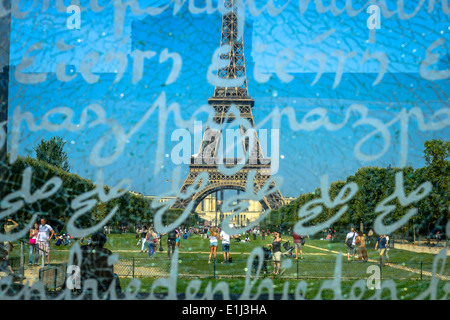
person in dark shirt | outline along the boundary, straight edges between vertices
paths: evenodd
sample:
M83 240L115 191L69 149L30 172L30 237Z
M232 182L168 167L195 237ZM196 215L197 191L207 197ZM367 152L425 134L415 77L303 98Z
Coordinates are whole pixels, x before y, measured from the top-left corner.
M108 257L112 255L112 253L109 249L103 248L107 240L106 235L102 233L96 233L92 235L91 244L82 246L81 248L82 260L80 268L81 284L83 287L86 280L93 279L97 280L98 286L98 292L107 292L114 280L115 282L115 287L117 291L121 291L119 279L115 273L114 275L114 266L108 264Z
M172 256L174 253L175 248L177 241L177 240L179 237L178 231L174 229L166 233L160 235L162 236L167 234L168 236L167 242L168 248L168 258L170 261L171 257L171 255L170 253L172 249Z
M9 254L11 247L12 249L12 244L9 242L0 242L0 271L2 271L6 273L11 273L9 274L14 275L14 272L9 262Z
M278 274L279 274L281 263L281 244L282 240L280 234L276 231L273 232L274 239L272 243L267 245L268 247L272 247L273 255L273 263L274 267L273 274L277 275Z
M386 246L387 240L385 235L380 235L377 239L377 241L375 245L375 250L379 249L380 250L379 254L380 258L380 261L381 265L384 265L384 258L386 254Z
M439 244L441 240L442 236L440 231L436 231L438 232L435 234L436 241L437 239L437 244Z

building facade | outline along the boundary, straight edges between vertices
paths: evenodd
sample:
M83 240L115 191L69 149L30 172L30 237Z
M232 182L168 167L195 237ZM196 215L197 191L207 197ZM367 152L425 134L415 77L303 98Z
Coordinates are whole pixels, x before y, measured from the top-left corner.
M210 194L199 204L195 210L195 212L201 219L205 220L205 224L213 226L219 225L228 217L234 213L232 212L221 212L221 204L223 204L223 200L218 200L215 194ZM230 222L235 227L245 227L257 219L263 212L263 207L259 201L249 200L249 206L246 210L231 218ZM159 202L165 202L174 198L175 197L166 197L159 199ZM296 199L294 198L284 197L286 204ZM153 201L158 196L145 196ZM136 194L136 192L131 192Z

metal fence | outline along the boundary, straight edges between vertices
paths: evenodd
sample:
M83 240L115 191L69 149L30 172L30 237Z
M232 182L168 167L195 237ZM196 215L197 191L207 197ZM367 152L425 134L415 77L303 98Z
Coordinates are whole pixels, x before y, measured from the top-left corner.
M373 262L360 263L343 261L341 266L340 275L342 281L364 279L368 278L367 268L372 265L379 265L380 280L429 280L431 276L432 263L417 262L399 263L391 262L384 265ZM178 278L205 278L228 279L244 279L247 275L248 259L233 259L231 263L222 264L220 260L213 260L210 265L206 260L184 258L177 261ZM170 276L171 265L172 261L167 259L129 258L121 258L114 266L114 272L121 278L166 278ZM288 259L282 259L282 273L276 277L285 279L302 280L314 279L316 280L335 279L336 261L315 261ZM39 281L43 283L47 291L55 291L64 287L67 276L67 265L66 263L39 268ZM260 277L271 274L273 270L272 260L263 261ZM442 280L449 280L450 266L446 265L443 275L439 275ZM11 259L11 266L18 271L21 267L19 259ZM256 274L256 270L259 262L255 261L250 267L250 273L253 278Z
M344 261L342 265L340 274L343 280L362 279L366 279L369 275L367 269L370 265L375 265L380 267L380 279L411 280L422 280L431 277L432 263L418 262L399 263L393 262L382 264L378 262L348 262ZM206 260L192 259L182 259L178 261L178 277L185 278L197 277L202 278L208 277L213 278L242 278L246 277L247 271L247 259L233 259L231 263L224 264L221 261L213 260L210 265ZM170 276L171 261L166 259L130 258L121 258L114 266L114 272L120 277L129 277L133 278L150 277L158 278ZM314 261L290 259L283 259L281 264L282 268L279 277L295 279L299 280L304 279L334 279L336 261ZM266 274L270 275L273 270L273 263L271 259L262 263L263 268L261 270L260 276ZM251 275L255 276L258 263L256 260L251 266ZM449 280L450 266L446 266L445 275L441 275L444 279Z
M20 281L23 279L24 275L24 267L22 263L21 262L21 258L19 257L10 257L8 260L12 270L14 271L14 278L13 276L14 281ZM1 271L8 275L9 275L10 272L6 265L1 266Z
M367 271L368 265L379 265L381 279L410 280L427 280L431 275L432 263L408 261L404 262L392 261L385 265L381 265L378 261L372 260L366 263L353 262L347 263L344 258L340 274L343 280L366 279L369 275ZM178 277L183 278L214 278L235 279L247 277L248 259L233 259L231 263L224 264L219 254L217 260L212 260L210 265L206 259L198 259L181 258L177 261ZM158 278L169 277L172 262L165 254L154 258L140 257L120 258L114 266L114 271L119 277L138 278ZM335 279L336 260L332 259L328 261L320 260L298 260L283 257L281 265L282 274L277 277L288 279ZM43 258L38 280L49 290L57 290L63 287L67 274L67 263L45 267ZM14 280L22 283L27 267L25 260L24 249L26 243L22 243L21 257L11 257L9 262L16 275ZM268 260L263 263L263 268L260 275L271 274L273 270L273 260ZM447 263L441 279L448 280L450 271L450 267ZM250 272L253 277L256 273L257 263L250 265Z
M29 278L31 273L25 274L31 267L26 263L26 259L29 258L28 254L29 250L25 250L31 246L38 251L44 251L36 245L32 245L21 239L14 243L14 244L20 248L19 256L9 256L8 261L9 265L14 272L13 281L21 284ZM65 280L65 276L67 265L65 264L59 264L45 267L45 255L39 255L40 263L41 267L40 267L37 280L43 282L46 288L51 290L55 290L61 287ZM10 276L11 273L6 263L2 263L0 266L0 278L4 276Z
M55 290L59 289L63 287L66 279L67 264L63 263L65 264L60 264L47 267L43 267L39 269L39 281L42 282L47 290Z

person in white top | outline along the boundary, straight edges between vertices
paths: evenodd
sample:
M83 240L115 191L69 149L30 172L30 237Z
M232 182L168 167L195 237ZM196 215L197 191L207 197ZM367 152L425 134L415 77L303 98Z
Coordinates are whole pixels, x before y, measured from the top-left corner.
M350 254L352 254L352 258L353 262L355 260L356 248L356 239L357 235L354 228L351 228L351 232L348 233L345 240L345 244L347 245L347 253L348 261L350 261Z
M55 235L54 231L51 226L47 224L47 220L45 218L41 218L41 223L39 227L39 232L37 236L37 242L39 246L40 249L39 254L43 256L44 252L47 257L47 264L50 265L50 241Z
M228 263L230 262L229 257L230 244L230 240L232 237L222 230L220 234L220 238L222 241L222 248L224 259L225 260L221 263Z
M214 226L209 233L210 246L210 250L209 259L208 263L211 263L211 258L214 253L214 259L216 259L216 252L218 244L218 241L217 236L218 238L217 230Z

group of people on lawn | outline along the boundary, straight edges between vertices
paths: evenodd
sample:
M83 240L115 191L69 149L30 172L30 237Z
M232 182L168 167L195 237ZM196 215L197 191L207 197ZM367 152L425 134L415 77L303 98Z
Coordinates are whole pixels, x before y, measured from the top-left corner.
M346 235L345 243L347 246L347 253L348 261L350 261L350 254L353 260L354 262L356 254L358 260L361 262L368 262L368 256L366 246L366 238L362 231L356 232L354 228L351 228L351 231ZM219 235L217 228L213 227L209 232L210 250L208 263L211 263L211 258L216 259L218 243L219 237L222 241L222 249L224 256L224 261L221 263L229 263L230 241L232 237L222 230ZM274 275L279 274L282 254L282 239L280 233L276 231L272 231L273 239L272 243L266 245L272 249L273 271ZM375 250L379 250L379 254L381 263L384 264L385 261L389 262L389 237L383 234L378 237L375 246ZM293 241L295 253L294 258L297 259L303 259L303 252L302 247L305 243L305 237L292 232Z
M218 243L219 237L222 242L222 250L224 257L224 261L221 263L229 263L233 260L230 259L230 241L233 237L228 234L222 229L219 234L217 227L212 227L209 231L208 237L210 244L210 251L209 256L208 263L211 263L211 259L213 256L216 260ZM273 274L278 275L280 271L282 251L282 239L280 233L276 231L272 231L273 239L272 243L266 245L271 248L273 253ZM295 259L298 259L298 252L300 252L300 256L303 260L302 244L304 243L304 237L300 236L293 232L294 243L295 253ZM234 236L237 238L239 236Z
M359 262L360 261L368 262L368 256L366 246L366 239L362 231L356 232L355 228L351 228L351 231L347 235L345 241L347 248L347 258L350 262L350 255L352 256L352 260L355 261L355 255L357 254ZM382 234L377 238L375 246L375 250L379 250L380 261L383 265L385 261L389 262L389 236Z
M161 236L167 235L168 237L167 246L168 244L168 259L172 258L171 257L171 252L174 253L175 247L180 247L182 231L177 229L174 229L166 233L159 234L155 232L152 227L148 228L144 227L141 229L136 229L136 238L138 238L138 242L137 245L141 245L141 252L147 252L148 247L148 252L149 258L153 258L156 251L157 244L160 244L160 251L163 251L161 240Z
M55 237L55 233L51 226L47 224L46 218L42 218L39 223L35 222L29 232L29 265L33 265L33 256L34 258L34 264L37 265L39 257L45 256L47 261L47 265L50 265L50 240ZM5 241L0 244L0 248L1 264L0 269L12 275L15 274L10 264L10 254L14 247L12 241ZM12 219L5 219L3 227L5 234L9 234L20 225Z

